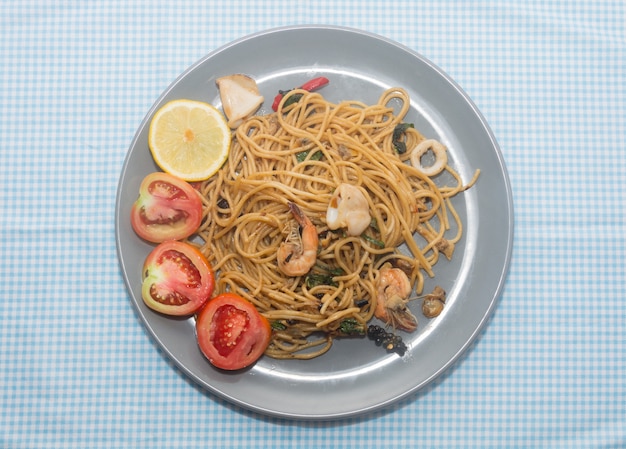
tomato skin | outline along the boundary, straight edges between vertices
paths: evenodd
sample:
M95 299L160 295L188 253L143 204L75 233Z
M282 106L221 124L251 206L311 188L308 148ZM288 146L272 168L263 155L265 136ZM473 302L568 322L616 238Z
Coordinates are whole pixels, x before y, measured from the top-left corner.
M212 295L215 284L215 276L211 265L198 249L187 243L173 240L164 242L155 247L145 260L143 267L142 298L147 306L156 311L167 315L178 316L185 316L193 314L203 306Z
M168 240L178 240L186 238L193 234L199 228L202 218L202 205L199 195L189 183L174 176L163 172L157 172L147 175L143 180L139 189L139 197L133 205L131 211L131 224L136 233L142 238L153 243L158 243Z
M260 358L269 344L271 336L271 328L268 320L258 312L250 302L238 295L231 293L223 293L210 300L198 314L196 324L196 330L198 342L200 349L205 356L215 367L226 370L238 370L249 366Z

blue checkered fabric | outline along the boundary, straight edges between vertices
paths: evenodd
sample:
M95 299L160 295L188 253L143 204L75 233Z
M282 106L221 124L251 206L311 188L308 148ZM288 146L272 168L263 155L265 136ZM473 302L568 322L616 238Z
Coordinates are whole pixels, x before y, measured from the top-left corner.
M626 5L618 1L503 1L245 0L185 1L105 0L101 2L11 0L0 2L0 448L181 448L204 447L277 448L495 447L606 448L626 447L626 157ZM143 117L162 91L186 68L212 50L245 35L273 27L305 23L343 25L380 34L414 49L446 71L470 96L487 119L501 147L513 187L516 232L510 273L494 316L470 349L451 369L419 393L385 410L336 422L299 422L262 416L234 407L196 386L161 353L134 312L122 279L115 248L114 214L117 184L127 149Z

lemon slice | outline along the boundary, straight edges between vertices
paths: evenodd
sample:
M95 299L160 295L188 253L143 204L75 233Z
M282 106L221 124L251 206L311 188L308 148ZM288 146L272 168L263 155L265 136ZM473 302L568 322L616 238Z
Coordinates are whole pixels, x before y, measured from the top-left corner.
M149 128L148 144L157 165L164 171L187 181L199 181L207 179L217 172L228 157L231 140L231 133L225 118L221 112L211 105L203 102L185 99L169 101L155 113Z

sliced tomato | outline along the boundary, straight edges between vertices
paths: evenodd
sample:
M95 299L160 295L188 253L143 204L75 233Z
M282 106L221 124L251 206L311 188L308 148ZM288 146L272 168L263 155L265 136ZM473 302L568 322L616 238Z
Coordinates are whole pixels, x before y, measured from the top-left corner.
M139 196L131 210L131 224L136 233L142 238L151 242L158 243L168 240L179 240L191 236L198 228L202 219L202 205L199 195L189 183L174 176L163 172L155 172L146 176L140 185Z
M240 296L230 293L224 293L210 300L200 312L197 318L196 327L198 343L202 352L214 366L226 370L236 370L244 368L252 364L259 359L269 345L271 334L271 328L267 319L261 315L251 303Z
M215 276L211 265L197 248L187 243L172 240L161 243L146 258L143 269L142 297L146 305L155 311L169 315L180 316L191 315L201 308L212 295L215 284Z

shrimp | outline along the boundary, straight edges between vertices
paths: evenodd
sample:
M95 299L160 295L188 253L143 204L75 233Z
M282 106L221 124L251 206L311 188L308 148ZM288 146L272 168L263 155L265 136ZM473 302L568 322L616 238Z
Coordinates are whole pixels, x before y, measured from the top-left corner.
M374 315L386 323L396 328L410 332L416 330L417 326L417 319L407 307L408 297L412 290L412 286L405 272L398 268L393 268L388 264L384 264L379 271L379 277L377 281L377 302Z
M335 230L345 226L347 229L347 234L351 236L357 236L364 232L371 223L371 219L368 201L364 194L356 187L350 184L342 183L336 189L330 201L327 211L326 219L329 229Z
M288 205L293 215L301 230L297 227L293 227L287 238L280 246L277 252L278 267L286 276L301 276L307 274L316 262L318 245L318 236L317 231L314 225L295 203L289 202Z

